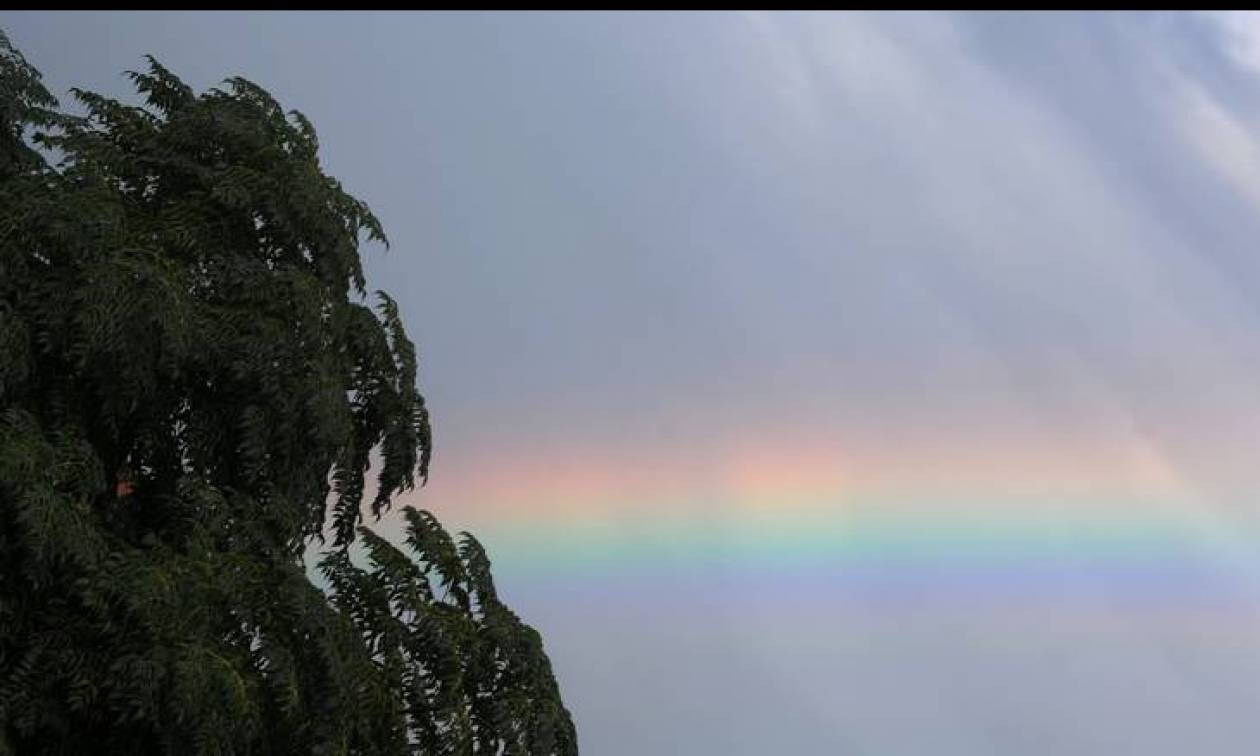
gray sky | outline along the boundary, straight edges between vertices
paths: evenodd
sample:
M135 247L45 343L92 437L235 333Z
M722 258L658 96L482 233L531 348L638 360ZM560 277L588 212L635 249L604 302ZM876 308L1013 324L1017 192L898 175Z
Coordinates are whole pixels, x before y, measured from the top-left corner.
M449 524L483 533L509 601L543 632L587 753L1248 754L1260 740L1260 559L1256 559L1260 439L1260 19L1210 15L109 14L1 12L0 23L59 95L72 85L120 96L147 52L199 90L239 73L314 121L326 168L381 216L394 248L368 254L370 282L395 294L423 359L421 382L438 422L434 482L418 500ZM1068 534L1049 546L1037 529L1049 521ZM1081 521L1106 532L1092 541L1072 529Z

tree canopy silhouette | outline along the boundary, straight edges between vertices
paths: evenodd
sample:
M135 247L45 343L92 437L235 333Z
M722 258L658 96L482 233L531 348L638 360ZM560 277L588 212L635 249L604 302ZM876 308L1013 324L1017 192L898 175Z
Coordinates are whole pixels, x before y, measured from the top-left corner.
M349 754L576 754L576 735L538 635L498 599L485 552L469 534L453 539L429 513L405 508L405 550L362 527L364 509L378 515L427 474L431 444L428 414L416 386L416 354L390 296L368 297L359 255L362 241L386 241L372 212L321 170L313 125L243 78L198 95L155 61L130 76L143 101L138 107L75 89L85 115L63 113L32 67L0 32L0 753ZM308 579L302 558L307 545L326 536L322 591ZM367 565L351 562L350 544L363 544Z

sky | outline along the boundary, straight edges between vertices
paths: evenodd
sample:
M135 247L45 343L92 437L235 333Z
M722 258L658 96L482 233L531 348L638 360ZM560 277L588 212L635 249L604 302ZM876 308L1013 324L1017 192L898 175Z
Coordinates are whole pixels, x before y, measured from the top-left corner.
M71 86L129 97L124 75L150 53L199 90L242 74L314 121L325 168L378 213L393 246L365 251L370 284L393 293L421 355L421 386L434 414L436 447L430 484L405 498L487 546L503 598L542 633L585 754L656 754L1251 754L1260 738L1260 104L1260 16L1241 14L201 14L0 12L0 25L63 98Z

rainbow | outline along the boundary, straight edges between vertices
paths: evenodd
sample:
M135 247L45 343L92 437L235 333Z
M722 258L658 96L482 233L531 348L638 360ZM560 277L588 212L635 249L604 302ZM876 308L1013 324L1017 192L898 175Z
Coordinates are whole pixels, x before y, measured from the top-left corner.
M1197 488L1148 446L1094 443L1090 449L1001 444L973 450L912 445L885 451L814 441L755 449L734 444L646 450L536 448L524 454L484 448L479 453L447 454L429 486L406 502L433 509L450 527L472 530L488 548L498 573L520 581L598 582L624 578L710 575L813 585L834 595L857 592L987 595L1044 600L1046 593L1092 582L1124 597L1212 597L1245 589L1260 571L1253 538L1218 492Z

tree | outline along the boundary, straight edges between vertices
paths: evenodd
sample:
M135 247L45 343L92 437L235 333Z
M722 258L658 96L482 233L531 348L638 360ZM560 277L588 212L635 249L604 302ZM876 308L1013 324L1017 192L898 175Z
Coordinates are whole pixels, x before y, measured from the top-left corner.
M242 78L198 95L155 61L130 75L144 103L138 107L74 89L87 115L63 114L35 71L0 32L0 753L181 753L223 754L576 753L576 738L539 637L498 599L483 548L469 534L453 539L429 513L405 509L407 553L361 525L365 507L377 516L427 474L431 443L428 415L416 385L416 355L392 299L380 292L371 308L358 255L362 241L386 241L372 212L321 170L312 124ZM327 533L332 542L319 567L331 587L321 592L303 570L303 549ZM363 544L368 565L352 563L349 546Z

